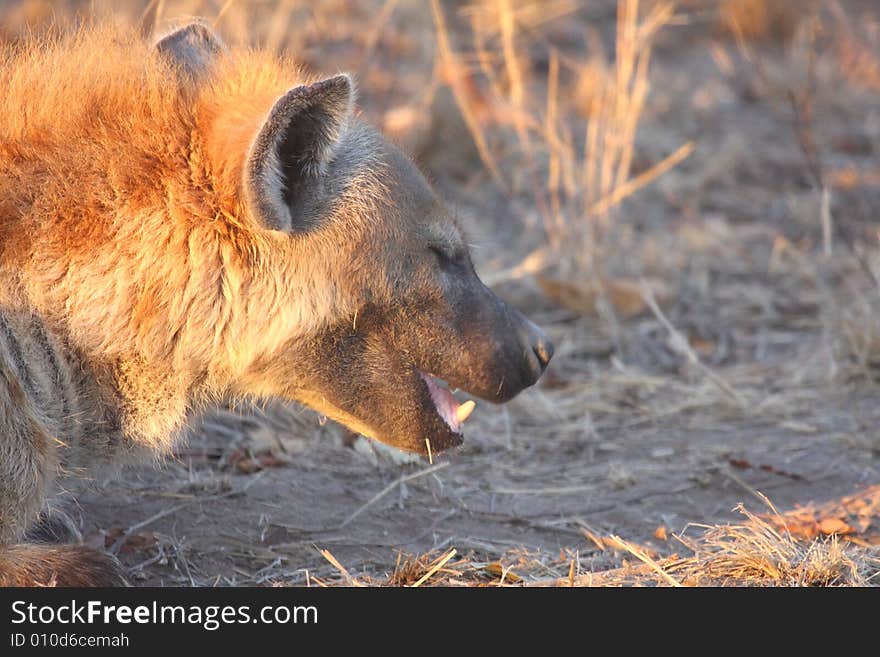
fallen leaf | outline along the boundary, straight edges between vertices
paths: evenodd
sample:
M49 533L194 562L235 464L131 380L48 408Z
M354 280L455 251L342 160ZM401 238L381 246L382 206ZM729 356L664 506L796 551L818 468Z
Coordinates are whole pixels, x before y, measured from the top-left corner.
M575 283L561 281L557 279L542 275L536 275L536 281L549 299L558 305L572 311L583 314L595 314L596 291L593 287Z
M647 305L643 297L641 285L637 282L633 281L619 279L606 281L606 292L613 307L617 315L623 319L627 319L635 317L641 314L647 309Z
M257 460L260 467L265 468L277 468L289 466L289 460L283 457L273 453L258 454Z
M784 516L781 518L773 518L770 522L794 536L810 539L816 537L819 533L818 523L811 517L802 517Z
M791 473L784 470L779 469L771 465L767 464L763 464L758 466L759 470L773 474L785 477L790 478L797 481L803 480L803 477L795 473Z
M263 469L262 465L253 459L245 458L236 462L235 466L238 471L244 474L252 474Z
M514 583L522 581L522 578L511 571L504 568L501 563L496 561L482 564L479 564L478 569L497 577L500 578L504 575L504 581L508 581Z
M149 532L137 532L125 537L124 541L119 547L119 553L126 554L141 552L154 547L159 543L155 533ZM104 543L103 548L110 548L115 545L118 541L124 537L126 530L121 527L114 527L108 531L102 532Z
M865 186L877 186L880 182L880 170L874 170L860 171L852 167L844 169L830 172L828 178L832 186L843 189L850 189Z
M836 534L850 534L855 532L855 529L839 518L824 518L818 522L818 528L820 532L827 535Z
M708 357L712 355L716 348L716 344L714 341L702 339L694 337L690 337L689 340L690 345L699 356Z
M157 546L158 540L154 532L141 532L132 534L128 537L120 548L120 552L125 554L141 552Z
M622 319L631 319L649 310L643 296L642 283L631 279L621 278L604 280L601 286L596 282L564 281L554 277L545 275L537 275L535 279L548 298L558 305L580 314L598 315L597 303L604 292L616 315ZM665 286L659 281L648 281L648 286L658 302L662 304L668 300L669 294Z

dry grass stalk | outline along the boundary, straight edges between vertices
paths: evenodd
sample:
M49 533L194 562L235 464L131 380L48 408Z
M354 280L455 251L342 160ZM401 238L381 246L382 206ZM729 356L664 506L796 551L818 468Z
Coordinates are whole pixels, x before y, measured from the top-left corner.
M436 28L438 56L438 63L444 79L450 87L483 163L499 185L505 186L504 180L490 151L473 107L468 88L468 74L450 44L449 33L444 15L438 0L431 0L431 6Z
M745 407L746 403L742 396L727 382L702 362L685 337L673 326L658 305L653 293L647 284L642 280L642 295L645 302L658 320L668 332L670 347L680 355L686 358L688 362L699 369L706 377L732 400L739 407Z
M483 161L495 179L503 179L505 188L530 193L541 216L553 260L562 263L560 274L582 279L601 272L600 246L611 220L611 213L621 202L689 156L695 146L689 142L636 176L631 177L637 128L649 93L648 73L654 36L673 18L675 3L670 1L654 2L643 12L639 0L619 0L614 62L610 62L598 51L590 63L574 61L551 48L549 54L546 86L534 84L520 62L526 34L541 22L529 4L519 6L510 0L476 3L468 7L478 70L467 72L450 44L449 30L437 0L433 0L440 64ZM503 167L490 151L487 133L503 140L503 127L510 126L522 160ZM585 79L590 85L586 125L575 118L580 110L577 101L583 95ZM559 97L563 83L579 90L574 98ZM552 5L555 13L561 15L577 7L563 2ZM526 170L525 191L512 172ZM489 53L492 43L498 44L500 58ZM583 135L582 147L575 146L577 134ZM542 186L538 176L546 176Z
M510 0L498 0L498 12L501 31L504 61L509 85L509 100L513 107L518 110L514 115L516 130L526 152L530 152L528 132L524 120L523 108L524 96L524 89L523 76L520 68L515 45L515 38L516 24L513 14Z
M594 216L605 216L607 212L616 206L622 201L666 172L688 157L693 151L696 145L692 140L684 144L671 154L634 178L627 179L618 186L612 189L609 195L598 200L590 209L590 214Z
M642 566L629 566L579 575L531 581L528 586L614 586L648 584L659 574L661 583L676 586L863 586L874 583L880 570L880 549L842 543L837 534L805 541L776 526L785 527L791 515L799 511L781 514L763 497L772 510L772 518L762 517L747 510L741 504L737 508L747 519L741 524L711 525L694 525L704 530L700 536L692 538L677 534L677 540L693 554L683 559L675 555L655 560L642 548L615 536L603 538L591 535L593 542L601 551L610 548L628 552L643 562Z
M682 587L681 583L670 575L657 561L653 559L643 550L637 546L626 541L617 536L613 535L610 537L622 548L637 558L660 576L665 582L674 587Z
M524 586L541 588L548 587L615 587L639 585L656 582L657 568L667 569L680 562L676 556L655 561L656 566L649 564L627 564L618 568L578 574L571 578L570 574L559 578L541 579L528 582ZM663 582L667 583L664 577Z
M613 74L607 78L603 89L596 94L583 155L582 177L584 189L589 192L583 199L582 214L604 230L608 220L608 212L626 197L688 155L693 146L686 145L634 181L630 181L636 131L648 94L648 72L654 36L673 16L674 2L655 2L645 18L640 21L640 9L638 0L620 0L618 4L617 33Z
M799 21L803 14L803 0L723 0L718 8L718 23L720 28L731 33L740 41L770 41L785 42L792 38L797 29Z
M456 555L456 549L452 548L443 556L434 563L425 574L414 583L411 587L415 588L420 586L427 581L442 568L443 568L450 559Z
M806 510L798 508L782 514L764 494L755 494L769 509L769 514L758 515L738 504L737 509L745 518L744 522L719 525L690 525L704 530L695 538L680 534L674 536L691 554L685 557L674 554L660 558L653 549L611 535L602 537L582 526L583 534L599 552L613 551L634 556L640 563L597 571L580 574L577 560L568 555L564 560L565 574L534 579L536 568L559 572L545 561L527 564L520 557L517 571L524 575L532 571L531 579L505 578L510 569L498 563L477 563L463 557L450 564L457 551L453 548L439 556L429 554L399 559L395 572L383 583L387 585L423 585L470 586L486 584L486 575L498 577L497 585L517 585L544 587L663 585L670 586L863 586L878 583L877 576L880 571L880 548L873 544L842 540L836 533L815 538L811 534L787 530L794 523L803 523L804 512L835 515L841 508L875 523L880 487L874 487Z
M407 475L403 475L387 486L351 514L339 525L339 529L344 528L360 515L390 492L399 486L405 483L424 476L435 473L439 470L449 466L450 462L446 461Z
M348 585L358 587L363 587L364 585L352 576L345 567L341 565L334 555L329 550L323 549L320 550L320 554L343 575L345 581Z

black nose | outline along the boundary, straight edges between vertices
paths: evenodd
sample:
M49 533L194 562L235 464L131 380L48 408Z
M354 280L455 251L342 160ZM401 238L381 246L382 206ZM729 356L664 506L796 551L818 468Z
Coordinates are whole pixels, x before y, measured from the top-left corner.
M552 357L554 352L553 344L543 331L536 325L527 319L523 318L521 338L525 344L535 354L539 371L534 372L535 377L539 377L543 373Z
M547 336L542 333L540 339L533 344L533 350L540 362L542 374L546 368L550 361L554 353L554 346Z

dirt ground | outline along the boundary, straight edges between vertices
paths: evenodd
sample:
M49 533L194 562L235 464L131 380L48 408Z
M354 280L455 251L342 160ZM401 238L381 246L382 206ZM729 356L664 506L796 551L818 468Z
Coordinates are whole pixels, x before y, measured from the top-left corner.
M876 429L880 414L873 394L839 394L808 387L799 390L800 407L776 416L723 418L704 413L672 413L664 418L644 418L636 411L596 427L594 436L530 439L527 431L512 427L510 442L494 431L471 439L465 448L434 463L402 467L341 446L330 430L306 432L290 455L290 463L244 475L220 464L230 448L228 437L202 435L159 469L144 467L78 498L89 540L113 544L121 529L134 528L134 538L120 552L145 584L305 584L309 576L334 581L339 573L318 552L326 548L351 574L390 575L401 553L414 554L454 547L474 561L514 563L525 554L546 565L547 571L534 573L544 577L565 575L569 559L578 558L581 572L617 566L617 556L599 550L584 537L584 527L597 535L613 534L669 552L653 533L661 526L680 532L689 523L719 523L739 519L733 508L739 501L756 510L767 510L753 491L763 491L779 508L838 497L880 480L876 452ZM745 470L739 462L755 464Z
M828 3L810 73L796 36L755 39L749 59L704 2L686 2L658 36L650 67L651 90L636 138L633 171L645 171L690 139L694 153L619 206L603 247L611 281L657 281L658 314L638 298L634 312L581 309L539 282L548 272L518 272L515 266L542 244L541 220L504 135L486 122L491 147L512 184L506 189L491 181L449 91L440 83L429 98L421 92L434 78L433 23L427 3L398 2L365 44L337 32L303 29L301 61L325 71L358 69L364 115L396 132L455 208L473 243L478 272L551 334L558 352L542 382L503 408L478 403L461 448L428 461L401 459L320 419L310 411L268 402L261 408L225 409L193 423L191 435L171 458L89 484L70 504L87 541L117 551L137 583L157 585L235 585L349 582L321 551L326 550L352 577L381 580L393 573L402 555L441 554L453 548L474 563L499 562L533 580L587 572L619 567L627 555L599 547L591 536L615 535L666 556L683 549L671 536L741 519L735 505L766 513L764 495L780 510L842 497L880 482L880 408L875 368L878 342L878 209L880 205L880 15L870 2ZM610 49L615 33L615 3L584 1L571 12L528 31L532 77L527 91L546 88L547 53L586 57L590 30ZM823 197L810 160L819 160L834 230L828 255L822 231ZM373 15L387 3L334 2L350 21ZM562 77L561 96L575 102L578 80ZM794 98L809 92L811 116L799 118ZM464 20L462 4L442 3L449 21ZM219 8L204 2L179 13L216 15ZM877 559L878 548L863 540L864 554ZM6 16L20 16L14 3L7 3ZM404 69L397 48L404 48L410 65ZM239 38L233 15L230 39Z

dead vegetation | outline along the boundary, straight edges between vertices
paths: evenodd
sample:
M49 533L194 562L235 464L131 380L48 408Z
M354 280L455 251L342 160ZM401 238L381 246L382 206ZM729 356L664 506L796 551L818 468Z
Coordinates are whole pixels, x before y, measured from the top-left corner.
M363 112L407 147L440 185L471 234L480 275L551 331L558 353L541 386L499 410L479 405L461 453L408 464L358 439L346 450L336 428L318 425L313 414L282 406L219 412L194 427L193 439L158 472L142 470L81 496L86 540L113 550L147 583L194 585L652 585L861 586L878 584L880 414L876 402L880 352L880 260L875 210L880 204L878 89L880 17L872 3L855 0L814 3L780 1L490 0L473 1L335 0L319 2L140 1L127 4L91 2L88 9L151 30L190 15L207 16L232 42L264 44L320 71L352 70L358 75ZM23 0L0 8L0 39L15 40L25 32L75 20L82 3Z
M507 275L516 277L531 273L547 294L569 304L594 309L597 302L609 302L625 315L629 313L626 297L633 294L627 282L609 280L602 255L609 249L608 232L620 203L686 158L695 146L690 141L633 175L636 133L650 88L649 73L654 36L674 17L673 2L648 3L646 10L638 0L618 2L614 43L606 47L597 31L585 29L586 52L575 55L545 43L539 67L522 57L544 38L547 25L578 14L579 3L562 1L538 9L534 3L505 0L477 2L462 9L457 47L439 0L431 1L437 36L437 64L440 78L449 87L483 163L501 189L528 197L545 236L537 248Z
M871 532L855 538L856 530L837 517L852 512L853 501L859 501L857 515L863 519L874 517L880 503L880 487L876 486L837 504L827 504L820 509L803 509L781 514L764 498L771 513L759 516L739 504L736 510L744 517L740 523L709 526L697 525L690 528L700 532L690 536L687 531L669 537L662 525L654 534L664 542L673 544L669 550L635 544L614 535L598 537L584 527L584 536L600 550L614 553L621 565L603 570L582 572L577 558L563 553L551 561L544 555L532 555L522 551L510 554L497 561L483 562L457 554L455 549L413 556L399 554L393 573L383 579L371 577L355 578L327 552L324 556L343 575L330 581L316 580L315 585L421 586L428 583L445 586L766 586L860 586L875 585L880 561L880 527L871 519L864 528L873 527ZM565 574L547 577L547 570L557 570Z

